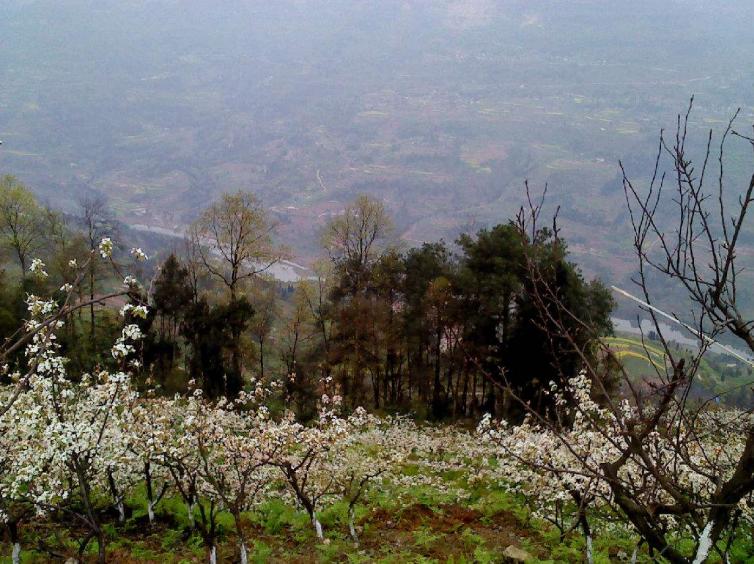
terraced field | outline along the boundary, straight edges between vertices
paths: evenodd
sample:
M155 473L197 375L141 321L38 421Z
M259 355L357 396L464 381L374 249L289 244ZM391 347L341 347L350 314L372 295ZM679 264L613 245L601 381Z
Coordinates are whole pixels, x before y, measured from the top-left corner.
M743 407L753 400L750 389L754 383L754 376L751 367L730 356L709 352L701 360L695 379L695 389L698 396L707 398L719 396L719 401ZM604 339L607 345L623 363L630 375L637 379L655 379L657 371L664 372L667 365L666 355L659 342L647 339L643 341L637 336L622 334ZM679 356L691 357L691 352L684 347L673 345Z

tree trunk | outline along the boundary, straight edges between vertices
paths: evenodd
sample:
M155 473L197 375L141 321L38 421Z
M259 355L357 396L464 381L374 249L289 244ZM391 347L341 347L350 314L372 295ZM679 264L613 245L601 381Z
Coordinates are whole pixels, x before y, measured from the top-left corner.
M463 388L461 394L461 415L466 416L468 412L468 406L467 402L468 390L469 377L467 361L465 359L462 370L463 378Z
M263 379L264 377L264 370L265 372L264 363L264 341L261 337L259 340L260 356L259 355L260 364L260 378Z
M245 542L241 542L240 549L240 564L248 564L248 561L247 550Z
M355 527L355 517L354 510L353 506L349 506L348 515L349 532L352 539L357 547L359 546L359 539Z
M104 533L100 527L97 535L98 549L98 563L103 564L106 562L106 546L105 537Z
M241 512L234 506L231 510L233 517L236 530L238 537L240 557L240 564L248 564L248 557L246 543L246 536L241 517Z
M230 386L227 377L226 378L225 395L230 399L234 399L241 386L241 358L240 345L241 333L239 329L234 326L232 331L231 368L232 376L234 380Z
M208 555L209 564L217 564L217 549L216 547L213 543L209 548L209 557Z
M13 544L12 555L12 564L20 564L21 560L20 558L21 554L21 546L19 542L14 542Z
M702 532L698 541L698 548L692 564L701 564L705 562L712 548L714 543L712 542L711 535L714 524L712 520L707 523Z
M112 472L108 471L107 473L107 477L109 488L119 515L118 522L122 524L125 520L125 509L122 496L118 491Z
M440 350L441 338L441 334L439 330L436 333L435 353L434 366L434 379L433 392L432 409L435 416L440 416L440 403L441 381Z
M76 457L73 462L74 469L76 473L79 483L79 487L87 517L87 520L91 529L91 535L97 537L98 547L98 563L105 564L105 549L106 541L104 533L97 520L91 498L91 494L89 482L87 478L85 470L80 462Z
M91 303L89 307L90 313L90 341L93 353L95 350L95 319L94 302L93 302L95 293L94 280L94 267L92 262L89 268L89 295Z
M9 533L10 540L13 546L12 553L12 564L20 564L21 546L19 537L18 532L18 525L15 520L11 520L7 522L6 526Z
M149 521L150 524L153 524L155 519L154 510L154 494L151 476L151 471L150 464L148 461L144 463L144 470L146 490L147 500L147 506Z
M316 512L312 512L311 519L312 519L312 523L314 527L316 535L319 541L323 541L324 539L323 531L322 526L317 517Z
M374 406L377 410L380 406L379 377L379 370L375 371L370 371L370 374L372 382L373 398Z

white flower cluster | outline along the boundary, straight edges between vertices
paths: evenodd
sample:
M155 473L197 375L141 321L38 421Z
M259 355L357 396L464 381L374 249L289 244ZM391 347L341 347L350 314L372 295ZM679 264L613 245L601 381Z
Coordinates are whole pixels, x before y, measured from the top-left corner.
M69 375L56 336L73 307L66 299L61 307L57 301L30 294L26 299L28 318L15 345L24 347L24 360L16 370L7 363L2 366L2 373L10 378L12 384L0 387L0 523L15 523L28 517L30 509L40 515L58 511L73 494L86 501L90 491L106 492L111 485L122 482L132 469L122 463L130 459L127 452L133 447L134 411L137 395L131 387L129 373L101 371L95 375L87 374ZM124 358L134 350L133 343L143 337L137 324L128 324L113 347L113 357ZM29 271L42 278L48 278L44 262L34 258ZM113 245L106 237L98 247L103 259L111 256ZM146 307L135 306L128 310L137 316L146 317ZM67 282L59 290L70 295L75 286ZM75 259L68 262L69 268L79 268ZM14 548L14 562L20 556Z
M631 485L633 499L648 507L658 507L675 503L666 488L675 486L692 493L700 506L708 506L720 483L732 475L745 444L747 430L742 413L732 410L707 410L692 420L670 412L664 425L646 435L643 444L643 455L631 444L626 430L652 418L652 406L643 406L644 412L624 400L617 405L616 413L594 402L591 392L591 382L585 374L579 374L563 390L551 382L551 390L556 402L574 420L570 427L558 428L529 417L520 425L511 427L488 416L480 422L477 432L489 447L496 448L495 464L488 471L496 475L499 483L529 500L536 515L565 530L577 520L579 507L584 506L592 514L620 515L612 490L603 470L605 464L613 463L629 452L627 462L619 468L618 480ZM624 522L607 519L601 525L624 529L624 535L633 535L633 528ZM754 509L743 500L739 507L743 519L754 523ZM732 431L724 445L719 442L719 432L722 428ZM663 516L669 528L683 526L671 516ZM672 476L672 486L660 476L666 472Z
M108 237L104 237L100 242L98 247L100 255L103 259L111 258L113 250L113 241Z
M148 310L146 306L140 305L126 304L120 309L120 314L123 318L130 314L131 315L138 318L145 319L147 318Z
M123 360L135 352L135 347L130 343L140 340L143 336L142 332L138 325L134 324L129 324L124 327L120 336L114 344L111 350L112 357L117 360Z
M34 258L29 268L30 272L34 274L39 278L43 279L48 278L49 274L45 271L46 266L42 260L38 258Z
M149 260L147 256L141 248L132 248L130 251L131 256L132 256L138 261L144 261Z

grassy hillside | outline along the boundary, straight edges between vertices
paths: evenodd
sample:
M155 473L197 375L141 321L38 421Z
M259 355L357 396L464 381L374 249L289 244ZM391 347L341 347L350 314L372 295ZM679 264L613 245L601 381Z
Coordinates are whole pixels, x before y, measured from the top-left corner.
M348 535L347 506L337 502L319 514L326 536L325 542L318 542L305 512L278 500L265 501L256 511L245 514L251 537L250 562L263 563L377 562L384 563L480 563L513 562L548 563L583 563L585 543L578 531L571 531L562 538L554 527L536 516L527 500L487 481L473 484L473 474L455 469L433 474L437 482L434 486L392 486L376 489L357 507L356 520L360 542L357 546ZM115 523L115 512L107 525L109 561L121 563L147 562L168 564L206 562L206 551L198 534L189 527L185 506L178 498L169 497L158 504L156 524L149 525L142 491L127 501L127 521L121 525ZM636 539L612 530L609 521L596 522L595 563L628 562L635 546ZM52 522L26 527L22 542L25 547L45 546L56 553L75 553L77 544ZM238 553L232 518L229 513L221 513L218 519L220 536L218 562L238 562ZM754 546L745 534L731 553L731 562L754 563ZM50 562L50 553L38 549L24 552L23 562ZM419 459L416 464L404 467L404 477L408 481L419 472L426 473L427 467ZM0 549L0 563L9 563L10 546L4 543ZM652 562L644 552L640 551L637 562ZM93 544L90 549L91 559L97 554Z
M709 351L701 360L694 387L697 396L704 398L719 396L719 401L731 405L742 407L749 405L752 400L751 384L754 383L754 374L751 367L733 357ZM620 334L605 340L609 347L621 361L631 376L637 379L655 379L657 370L664 371L666 366L666 356L659 341L643 340L634 335ZM672 345L680 356L689 355L683 346Z

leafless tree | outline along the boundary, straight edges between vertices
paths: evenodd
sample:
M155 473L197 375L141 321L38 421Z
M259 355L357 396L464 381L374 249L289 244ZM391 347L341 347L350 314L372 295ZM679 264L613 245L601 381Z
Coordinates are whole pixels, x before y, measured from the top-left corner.
M224 194L220 200L206 209L192 226L190 232L197 253L209 273L227 287L232 300L236 299L240 284L244 281L266 271L285 256L282 249L274 244L272 234L276 226L268 217L260 202L251 193L239 191L233 194Z
M342 214L330 220L323 231L322 238L323 245L332 260L341 266L352 287L356 289L361 289L369 272L369 267L374 264L385 251L390 248L393 226L382 202L361 194L346 207Z
M251 296L254 309L254 318L250 325L250 332L258 347L258 362L260 378L265 379L265 360L266 348L272 338L273 326L278 315L278 289L274 279L260 280L252 288Z
M232 194L224 194L220 200L207 208L190 228L190 237L194 253L200 260L209 275L227 288L231 305L238 304L239 294L244 283L264 272L284 258L286 252L273 241L273 232L276 226L268 217L265 209L253 194L239 191ZM231 326L231 359L233 372L240 380L242 372L241 329L237 323Z
M115 237L115 222L108 206L106 197L100 193L94 192L80 198L78 203L80 215L79 220L88 248L91 253L95 252L101 240L105 237ZM98 274L96 261L89 261L88 272L89 313L90 321L90 339L92 347L95 347L96 331L95 307L96 303L95 298Z
M720 338L734 339L754 354L754 322L741 308L742 236L750 226L747 220L754 193L754 174L750 177L732 211L726 191L725 147L734 139L754 147L754 139L734 130L737 112L716 143L712 131L707 135L699 167L693 163L687 141L693 98L687 113L679 116L674 136L661 133L653 173L646 186L640 187L621 166L637 264L635 282L643 309L651 320L665 354L666 366L655 366L653 375L641 382L629 375L595 333L586 348L579 332L592 332L588 320L579 319L561 302L546 273L538 272L535 261L528 262L540 324L550 342L562 347L563 339L577 353L597 395L610 413L615 426L603 426L601 420L592 421L594 429L603 429L603 439L619 453L613 460L597 463L572 448L573 455L581 462L569 471L606 484L609 492L605 500L627 524L633 527L655 558L677 564L703 563L716 554L725 562L742 518L741 505L751 500L754 492L754 423L751 412L728 411L715 408L720 394L700 400L691 399L703 355ZM670 316L699 338L698 351L681 351L668 340L662 315ZM665 295L671 287L680 289L690 310L684 316L662 312L654 298ZM568 448L567 420L554 421L544 418L522 401L531 419L559 436ZM528 233L535 233L543 205L531 202L518 216L518 227ZM713 486L704 489L689 482L679 468L684 467ZM677 531L689 531L695 542L691 551L677 542ZM620 395L612 391L606 382L616 370L623 384ZM626 398L633 408L628 416L620 403ZM659 289L651 285L659 273L663 286ZM667 447L660 451L656 448L658 439ZM515 391L507 386L506 392L515 396ZM595 417L586 410L581 417Z

